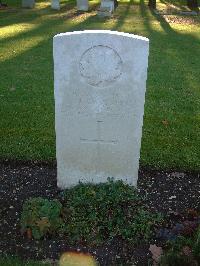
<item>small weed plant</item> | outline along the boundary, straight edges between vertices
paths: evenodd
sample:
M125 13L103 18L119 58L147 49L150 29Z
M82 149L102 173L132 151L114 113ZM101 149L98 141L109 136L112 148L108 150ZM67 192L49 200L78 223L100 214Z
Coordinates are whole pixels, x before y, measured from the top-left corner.
M178 236L175 240L167 242L167 246L163 256L161 257L160 264L158 265L163 266L196 266L200 265L200 226L199 226L196 232L191 236Z
M47 235L51 235L56 233L61 230L61 229L63 225L63 221L61 216L62 208L62 204L57 200L50 200L39 197L37 198L32 198L26 201L23 206L23 210L21 218L21 227L22 233L27 233L29 238L31 236L36 239L40 239Z

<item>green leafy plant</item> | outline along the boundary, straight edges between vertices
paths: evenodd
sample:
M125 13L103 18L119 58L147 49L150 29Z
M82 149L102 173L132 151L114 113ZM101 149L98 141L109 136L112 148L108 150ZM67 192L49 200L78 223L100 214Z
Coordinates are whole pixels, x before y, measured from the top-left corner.
M193 248L193 253L198 262L200 263L200 225L199 227L196 234L195 238L195 242Z
M8 255L4 255L2 256L1 254L0 259L0 265L3 266L51 266L51 264L47 262L42 262L30 260L26 261L21 260L19 257L15 256Z
M196 231L193 236L179 236L176 240L167 242L167 247L165 251L163 256L161 256L160 262L159 266L183 266L181 265L188 266L195 266L199 265L200 261L200 226Z
M32 237L36 239L40 239L45 236L49 234L50 235L54 234L61 230L63 226L63 221L61 216L62 210L62 204L57 200L50 200L39 197L37 198L32 198L26 201L23 205L23 209L21 217L21 229L22 233L27 233L28 237L30 238Z
M88 184L80 184L73 188L65 191L63 204L64 208L64 219L66 216L65 229L70 241L73 243L77 241L87 242L95 244L99 244L106 240L110 241L115 237L127 240L133 243L138 243L141 241L147 241L152 235L155 224L160 221L161 217L156 214L152 214L146 210L142 202L142 200L138 195L136 189L130 186L125 184L121 181L115 182L109 179L109 182L96 185Z
M148 241L152 236L154 232L154 227L158 224L161 219L160 215L150 213L145 206L141 197L139 197L136 189L120 181L115 182L109 179L109 182L96 185L90 184L80 184L63 192L63 205L57 200L51 200L40 198L33 198L26 201L23 206L23 211L21 217L21 227L22 233L26 233L30 238L40 239L50 235L60 234L65 235L70 243L80 242L92 244L96 245L101 244L106 241L110 241L114 238L124 239L134 244L137 244L143 241Z
M170 251L165 254L165 255L161 257L160 266L197 266L196 262L190 257L192 256L187 256L181 253L180 253L170 250Z

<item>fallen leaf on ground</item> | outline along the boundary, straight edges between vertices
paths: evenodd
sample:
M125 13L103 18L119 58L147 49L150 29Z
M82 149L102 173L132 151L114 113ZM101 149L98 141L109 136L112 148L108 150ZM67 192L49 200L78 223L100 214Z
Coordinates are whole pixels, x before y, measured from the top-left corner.
M184 246L182 249L183 254L187 256L191 256L192 252L191 248L188 246Z
M76 252L65 252L61 257L59 262L59 266L79 266L77 265L84 266L96 266L98 265L94 258L89 254L80 253Z
M166 120L162 120L162 124L165 126L168 126L169 124L170 123Z
M28 228L27 231L27 235L28 239L32 239L32 232L30 228Z
M150 245L149 251L152 253L153 265L153 266L157 266L159 262L161 256L163 252L162 247L159 247L154 244L155 245Z

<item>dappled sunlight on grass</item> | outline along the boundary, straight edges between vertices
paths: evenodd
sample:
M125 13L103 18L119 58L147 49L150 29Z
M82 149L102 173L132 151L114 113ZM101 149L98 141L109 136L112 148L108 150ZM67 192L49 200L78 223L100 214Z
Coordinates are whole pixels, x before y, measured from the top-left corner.
M159 0L161 1L157 1L157 9L160 11L170 12L181 11L188 11L191 10L187 7L186 2L187 1L182 1L182 3L178 3L181 1L167 0Z
M60 11L51 10L49 1L38 1L34 10L16 8L15 11L0 12L0 19L2 26L0 33L0 55L1 65L0 96L1 116L0 124L1 132L1 152L0 157L11 157L44 159L55 158L54 106L53 93L53 73L52 40L54 35L61 32L90 29L107 29L128 32L148 37L150 41L150 52L143 133L141 157L141 163L145 165L152 165L156 167L175 167L191 169L196 169L200 167L200 152L197 148L200 138L198 131L200 107L200 93L199 89L200 79L199 73L200 65L200 49L199 45L200 35L200 21L198 17L195 18L195 24L177 23L168 21L166 17L157 15L149 10L147 6L147 1L141 0L122 0L111 18L99 18L96 14L100 1L90 1L90 11L85 13L77 13L75 1L62 1L62 7ZM164 125L162 121L167 121Z
M35 8L33 8L37 11L42 9L51 8L51 1L40 2L36 1Z
M16 57L21 54L33 48L38 46L44 39L44 37L40 36L42 37L36 36L38 37L32 37L30 40L29 37L26 41L25 39L19 41L18 45L12 44L8 47L4 47L0 52L0 62L3 62L12 58Z
M0 33L0 37L1 39L5 39L9 37L13 37L19 34L30 31L31 30L36 28L38 26L32 23L17 23L15 24L2 27L1 28Z
M42 15L36 11L37 9L33 11L29 9L27 10L22 10L23 14L27 17L27 23L20 22L5 26L1 28L0 34L1 42L0 46L3 46L0 50L0 61L4 62L13 58L17 58L21 54L25 53L29 50L33 48L38 46L42 42L47 40L52 41L53 36L60 32L73 31L75 27L80 25L86 21L96 16L96 11L94 11L77 14L75 7L70 4L70 8L57 12L51 10L45 11ZM40 10L46 6L39 3ZM96 5L96 1L95 3L94 0L92 6ZM20 13L18 19L20 21ZM31 14L30 18L27 14ZM16 21L16 15L15 18Z

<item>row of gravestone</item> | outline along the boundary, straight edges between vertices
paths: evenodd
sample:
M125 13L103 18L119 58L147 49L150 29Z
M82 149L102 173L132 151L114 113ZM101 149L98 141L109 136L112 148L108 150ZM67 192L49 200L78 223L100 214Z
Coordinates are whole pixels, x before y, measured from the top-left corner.
M98 15L101 16L110 16L113 12L116 6L117 1L111 0L101 0L101 4L99 9L98 10ZM89 4L88 0L76 0L77 2L77 10L80 11L88 11L89 9ZM22 7L27 8L33 8L35 5L35 0L22 0ZM60 10L60 1L58 0L51 0L51 8L56 10Z

